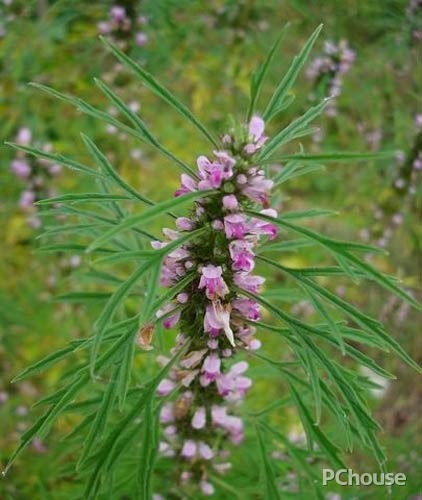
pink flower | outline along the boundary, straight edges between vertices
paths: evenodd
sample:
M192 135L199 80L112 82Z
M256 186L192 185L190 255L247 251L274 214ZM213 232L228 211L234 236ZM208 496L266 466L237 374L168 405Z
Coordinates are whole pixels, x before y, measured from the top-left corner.
M197 188L196 182L189 176L186 174L182 174L181 177L181 186L174 194L175 197L178 197L188 193L191 192L195 191Z
M249 177L247 185L242 186L242 193L249 198L254 201L261 204L268 204L269 198L269 194L273 185L273 181L265 178L263 175L260 174Z
M198 445L198 448L199 454L203 459L208 460L212 459L214 456L214 454L211 448L205 443L201 441L200 441Z
M157 311L156 316L159 318L166 315L172 311L174 311L174 314L169 315L164 319L163 324L164 328L169 329L173 328L177 324L181 316L181 312L174 303L168 303L161 309Z
M148 36L144 33L142 32L138 32L135 37L136 44L141 47L145 46L148 40Z
M258 293L262 284L265 282L265 278L259 276L255 276L244 273L236 273L234 276L234 281L237 286L252 293Z
M250 229L249 229L252 234L261 235L267 235L270 239L274 239L277 235L278 231L277 227L273 224L265 220L254 218L250 222ZM273 209L265 209L260 211L260 213L269 217L277 218L277 212Z
M31 168L29 164L26 161L18 159L14 159L11 165L11 169L15 175L21 178L28 178L31 172Z
M160 413L160 422L165 424L173 422L174 420L173 403L165 403L162 407Z
M32 191L23 191L20 198L19 204L22 209L26 209L30 208L33 204L35 200L35 193Z
M195 223L190 219L186 217L180 217L176 219L176 225L179 230L184 231L190 231L194 229L195 227Z
M162 379L160 383L157 388L157 394L160 396L166 396L177 386L174 382L169 379Z
M215 492L214 486L209 482L204 480L203 480L201 481L200 482L200 488L202 492L205 496L210 496L214 494Z
M113 19L114 20L118 22L123 21L126 19L126 12L123 6L113 6L110 12L110 14Z
M31 141L32 135L32 133L30 129L26 127L21 127L18 132L18 133L16 137L16 143L22 145L29 145Z
M181 453L182 456L188 459L192 459L196 456L197 448L195 441L191 440L186 440L182 448Z
M233 269L237 271L244 271L248 272L252 271L255 265L254 258L254 254L252 250L253 246L251 242L244 240L235 240L230 243L229 248L230 254L233 264Z
M226 237L229 239L235 238L236 239L242 239L247 232L246 218L245 214L239 213L231 214L224 217L224 224Z
M244 149L247 154L254 154L257 150L261 148L265 142L266 142L267 138L264 134L265 124L261 117L254 115L249 124L249 136L250 142L246 145Z
M204 356L207 351L207 349L200 349L202 350L197 350L189 352L189 354L182 359L180 363L180 366L187 369L191 369L197 366L200 362Z
M215 300L219 297L224 297L229 291L229 290L222 276L222 267L209 264L208 266L204 266L201 271L201 278L198 287L199 289L206 288L206 296L211 300Z
M223 305L218 301L207 306L206 311L204 318L204 331L214 336L218 335L221 329L223 329L227 338L231 344L231 345L235 346L234 340L234 336L230 326L230 316L231 308L230 304Z
M206 417L205 408L203 407L199 407L196 411L192 419L192 420L191 424L194 429L201 429L205 427L206 421Z
M223 197L222 201L223 203L223 207L228 210L234 210L238 208L238 201L235 195L227 195Z
M221 361L218 355L214 353L212 353L206 357L202 366L202 371L206 379L210 381L214 381L219 376L220 372Z
M236 299L232 302L233 308L240 312L241 315L248 319L252 321L257 321L260 317L260 309L258 304L254 301L248 298L242 298L240 299Z

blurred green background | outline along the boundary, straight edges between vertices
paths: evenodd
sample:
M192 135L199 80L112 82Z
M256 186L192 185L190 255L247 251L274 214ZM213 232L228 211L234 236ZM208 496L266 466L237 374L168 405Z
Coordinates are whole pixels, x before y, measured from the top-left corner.
M152 150L28 86L31 81L46 84L108 110L109 105L92 80L97 76L105 80L135 109L139 109L151 129L171 151L191 165L199 154L208 154L207 145L168 108L145 89L108 54L98 38L100 31L108 35L167 86L216 132L223 134L232 115L241 120L247 103L250 74L261 61L284 25L290 23L264 92L267 97L297 51L320 21L324 23L324 30L295 88L296 101L277 118L279 127L306 109L317 96L328 95L334 75L329 72L315 75L311 72L330 51L330 44L347 43L356 56L342 78L341 92L335 99L336 113L318 119L319 131L302 142L307 151L341 150L356 151L397 150L396 157L384 161L329 165L326 171L291 181L284 190L281 208L325 207L340 211L339 216L312 223L319 229L342 239L357 239L387 248L390 256L373 258L373 263L386 272L399 276L405 289L421 300L421 152L422 108L420 100L422 23L420 1L394 0L327 0L310 2L306 0L169 0L121 1L131 26L113 20L113 2L0 0L0 135L3 140L15 141L64 154L89 163L79 135L81 130L95 140L124 177L152 199L163 200L176 189L179 173L176 167ZM88 336L99 304L60 301L56 297L71 290L84 290L83 254L36 253L49 218L31 205L31 200L73 190L94 191L85 178L20 154L0 144L0 422L0 467L4 467L20 436L31 423L30 405L56 387L61 367L56 367L26 381L10 385L10 380L27 365L76 338ZM412 371L390 355L376 353L376 360L399 378L372 396L374 410L384 429L382 439L393 471L407 473L408 484L394 492L394 498L418 498L422 468L420 414L421 386ZM58 439L72 428L65 419L46 441L35 440L0 484L1 499L73 498L74 475L67 472L56 452ZM419 362L422 354L418 317L407 306L370 284L363 289L336 281L331 288L385 322L388 330ZM257 382L246 405L255 410L283 391L281 383L257 367L253 369ZM294 439L302 432L295 414L278 415L278 425ZM313 317L311 305L293 296L285 306L298 315ZM362 470L376 470L372 461L356 450L350 461ZM368 489L353 492L353 498L385 498L385 492ZM352 498L352 492L331 488L343 498ZM284 356L276 342L268 339L272 351ZM291 254L290 263L300 265L298 258Z

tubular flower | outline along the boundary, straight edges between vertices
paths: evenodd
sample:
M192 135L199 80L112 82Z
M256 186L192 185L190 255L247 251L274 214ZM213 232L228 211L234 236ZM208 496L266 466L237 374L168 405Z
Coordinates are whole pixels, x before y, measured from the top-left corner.
M169 303L158 312L166 329L177 325L184 334L179 334L174 353L179 349L185 338L190 340L188 351L157 389L157 395L173 399L163 405L160 418L163 428L163 438L160 448L162 455L168 457L180 457L178 464L181 484L195 480L204 494L211 495L214 490L209 475L212 471L222 474L232 466L227 460L228 449L224 449L225 437L236 446L243 441L243 420L234 413L253 382L245 374L249 365L244 361L232 361L240 349L255 351L261 344L251 323L260 318L260 307L249 294L258 294L264 282L264 277L251 274L255 266L254 250L262 237L274 238L277 233L276 226L269 221L251 217L246 211L255 208L268 218L277 216L276 211L269 208L270 191L273 184L256 164L254 155L266 141L263 119L254 115L244 132L244 141L239 141L231 136L224 136L223 144L230 150L214 151L212 159L201 155L197 160L197 181L186 174L181 175L181 186L175 193L176 197L195 191L212 190L196 201L189 217L179 217L176 221L177 231L163 229L164 240L152 242L152 247L158 250L193 230L199 233L186 244L182 245L167 255L162 264L161 285L172 288L183 279L190 279L189 284Z

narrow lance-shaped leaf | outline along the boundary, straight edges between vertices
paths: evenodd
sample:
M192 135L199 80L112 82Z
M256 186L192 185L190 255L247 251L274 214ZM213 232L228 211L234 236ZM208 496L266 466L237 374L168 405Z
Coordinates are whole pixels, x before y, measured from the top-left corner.
M176 207L188 201L193 201L213 192L207 191L195 191L176 198L165 201L150 208L139 214L137 214L128 217L120 223L106 232L92 243L88 248L87 251L91 251L107 242L123 230L129 229L136 225L143 224L150 221Z
M30 85L72 105L82 112L88 115L105 122L115 127L122 132L138 139L156 148L161 153L177 165L188 174L192 176L192 169L157 142L150 142L147 136L131 127L121 122L111 115L95 107L79 98L74 97L63 93L44 85L36 83L30 83Z
M258 422L255 427L257 435L261 458L262 468L262 480L263 486L265 490L265 498L269 500L279 500L281 497L277 485L276 477L271 463L269 459L268 452L266 448L263 433Z
M170 105L190 122L203 136L209 140L214 147L218 147L218 144L202 123L196 118L186 106L182 103L169 91L162 85L149 73L104 37L99 37L115 56L120 61L134 72L149 89Z
M75 203L79 202L90 203L98 203L114 201L124 201L132 199L126 195L104 194L97 193L92 193L67 194L44 199L36 202L35 205L41 206L62 203Z
M297 56L293 60L293 61L282 80L275 91L263 115L264 120L267 121L271 119L275 111L283 101L294 84L299 73L299 72L305 63L319 34L323 26L321 23L312 34Z
M263 147L259 156L259 160L265 160L271 157L276 150L282 145L290 140L294 139L296 134L303 129L324 110L328 103L329 99L325 99L320 103L310 108L301 116L297 118L277 134Z
M272 161L277 162L296 161L304 163L305 162L325 162L323 163L333 162L337 163L344 162L358 161L377 160L381 160L393 157L397 153L394 151L384 151L365 153L337 151L339 152L315 154L312 153L306 154L299 153L283 155L279 157L272 159Z
M247 116L248 123L255 109L256 104L261 92L262 86L271 64L274 58L275 53L284 37L287 26L288 27L288 23L283 29L273 45L262 65L259 66L252 75L251 79L250 90L250 103Z
M126 182L120 176L111 165L106 157L89 137L81 133L81 137L85 144L89 152L94 159L100 167L102 171L112 179L116 185L129 194L131 197L141 201L149 205L154 205L154 202L153 202L142 195L136 190Z
M57 163L68 168L77 172L83 173L87 175L100 178L104 177L101 173L78 162L72 159L70 159L61 154L55 153L49 153L39 149L9 142L5 142L5 144L17 150L33 156L47 160L53 163Z
M128 107L125 104L102 80L95 79L96 84L101 90L117 108L132 124L135 128L145 139L148 143L169 159L174 161L180 167L189 175L196 178L195 172L190 167L167 150L164 147L152 134L148 129L145 123L141 120L139 116Z

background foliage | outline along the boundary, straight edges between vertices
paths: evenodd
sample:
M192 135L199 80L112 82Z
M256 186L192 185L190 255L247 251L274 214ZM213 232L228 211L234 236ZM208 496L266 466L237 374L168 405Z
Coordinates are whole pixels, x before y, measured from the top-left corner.
M356 0L312 2L302 0L222 1L140 1L139 12L147 17L145 46L128 45L128 52L167 85L211 128L220 132L227 128L227 116L246 107L250 75L286 22L291 22L269 79L273 87L299 47L319 22L326 24L311 59L323 50L323 41L346 39L357 55L337 101L338 115L317 120L323 140L303 140L308 150L343 150L398 149L408 156L420 131L414 121L419 109L417 52L420 48L418 18L408 14L408 2L395 1L360 2ZM179 157L189 162L208 146L182 124L181 119L147 91L127 72L122 72L97 38L97 24L108 17L111 2L58 1L16 2L2 4L1 73L1 137L12 141L22 126L32 130L33 144L51 144L54 151L89 162L79 131L84 130L109 155L121 174L150 198L164 199L177 188L178 170L148 148L59 102L52 102L48 96L26 86L29 81L43 83L107 109L108 103L92 81L98 75L131 101L138 104L155 134ZM19 207L19 198L26 185L9 170L16 152L1 145L0 204L2 255L0 267L0 417L2 424L0 463L4 466L20 436L30 424L29 408L38 398L53 390L61 373L57 366L30 379L10 385L10 379L29 364L72 340L87 336L100 306L94 299L83 305L74 297L71 303L60 300L61 294L85 289L83 272L79 271L81 256L59 253L37 254L40 230L31 226L27 213ZM339 239L363 238L388 247L391 255L373 257L374 263L385 272L398 275L408 291L420 300L420 182L410 195L396 186L401 174L399 162L394 160L328 165L325 175L316 174L291 181L283 192L283 206L290 210L320 206L342 212L337 218L313 219L313 226ZM411 370L392 356L376 353L378 362L399 378L373 394L373 407L385 430L382 439L392 470L407 473L408 485L394 492L395 499L417 496L421 430L418 426L418 389ZM0 484L0 493L6 498L71 498L79 485L57 453L57 440L72 429L75 422L64 417L47 441L35 441ZM374 286L363 290L335 281L336 292L381 318L396 339L417 361L422 353L416 313ZM257 365L254 375L257 382L246 403L251 412L271 403L284 390L272 372ZM295 86L296 100L279 119L281 125L305 110L315 89L303 73ZM48 180L49 187L58 193L72 190L89 191L89 180L64 171ZM297 416L280 410L273 415L273 424L296 442L304 438ZM244 475L237 479L241 485L251 473L251 464L258 445L253 431L234 462ZM287 307L296 315L314 315L313 307L302 298L287 297ZM358 470L377 470L372 460L356 451L351 457ZM275 338L261 334L267 349L281 358L288 356ZM292 252L287 263L297 266L318 260L319 254L312 248L306 263ZM139 375L153 371L152 361L138 360ZM289 468L292 484L297 480L293 466L280 460L280 466ZM402 224L391 225L391 217L398 213L404 215ZM41 218L44 227L52 223L50 216ZM386 229L391 229L386 242L382 241ZM340 491L344 499L353 493Z

